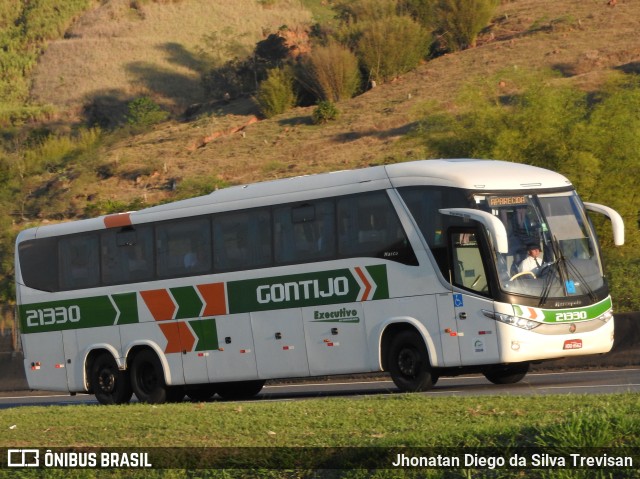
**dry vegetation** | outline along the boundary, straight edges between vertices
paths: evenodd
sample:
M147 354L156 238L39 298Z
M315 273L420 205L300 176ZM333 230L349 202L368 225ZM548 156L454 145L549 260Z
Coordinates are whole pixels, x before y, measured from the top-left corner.
M34 100L55 105L61 110L70 110L76 114L83 105L97 99L126 100L138 95L148 95L175 112L181 112L190 104L203 101L203 93L200 81L201 62L206 54L225 56L221 50L230 45L239 53L250 52L256 42L285 24L291 27L310 24L311 14L296 0L281 0L267 8L252 0L217 1L195 0L149 2L124 0L111 0L102 3L77 21L62 39L50 43L40 61L34 76L32 94ZM215 37L215 44L207 46L206 36ZM209 52L207 48L215 48L217 52Z
M148 133L109 139L96 153L101 182L71 182L69 191L81 212L83 203L116 200L125 204L137 199L139 204L150 204L174 197L173 188L195 179L226 183L242 183L426 157L431 155L417 135L411 135L427 112L440 107L453 108L463 86L479 78L492 78L501 71L553 69L561 73L558 83L570 83L591 92L617 72L640 72L640 1L620 0L612 7L604 0L503 0L490 27L479 37L478 47L430 60L414 71L352 99L339 102L340 118L325 125L312 125L312 107L297 108L268 120L256 121L258 110L252 99L246 98L202 108L200 116L189 121L171 120L160 124ZM128 99L143 93L179 113L190 103L203 101L198 69L203 49L214 46L204 38L215 38L214 45L250 50L266 31L274 31L281 25L309 24L312 15L297 0L216 2L197 0L141 2L113 0L105 2L79 19L68 32L65 39L52 43L42 58L34 81L33 98L54 103L62 110L66 108L77 113L83 104L103 98ZM511 91L508 82L502 86L506 94Z
M223 105L192 122L166 122L147 134L125 139L108 146L103 153L117 175L95 186L101 198L114 197L122 199L141 197L152 203L169 194L165 187L191 177L214 177L233 183L242 183L323 171L358 167L421 157L429 154L414 137L405 135L413 130L425 111L435 106L452 105L463 86L473 79L486 78L505 70L522 69L553 69L563 74L557 82L570 82L587 90L594 90L616 72L640 71L640 3L620 0L614 8L599 0L569 0L562 2L551 0L516 0L500 6L492 27L482 35L476 48L438 58L423 65L415 71L338 105L341 111L339 121L317 127L311 123L312 108L296 108L280 116L239 128L251 122L257 110L249 99Z

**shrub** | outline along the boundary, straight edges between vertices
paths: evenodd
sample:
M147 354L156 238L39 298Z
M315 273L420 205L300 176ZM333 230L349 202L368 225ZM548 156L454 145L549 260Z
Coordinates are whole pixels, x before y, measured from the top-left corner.
M455 51L475 47L478 34L487 26L493 15L498 4L498 0L440 0L437 10L437 22L438 28L442 33L446 44L446 48L450 51Z
M312 114L312 117L314 124L322 124L337 119L339 112L335 104L330 101L320 101L318 105L314 110Z
M362 26L362 33L357 43L358 56L368 73L371 80L380 81L387 81L414 68L426 57L431 40L430 34L414 20L407 16L401 16L368 22Z
M135 129L146 129L164 120L168 117L168 113L162 109L157 103L147 96L142 96L128 103L127 123Z
M313 49L310 53L303 56L300 60L296 76L299 83L307 90L313 94L318 101L331 101L335 102L353 97L359 91L361 79L357 58L350 50L334 41L330 41L326 46L319 46Z
M266 118L269 118L282 113L294 106L296 99L293 83L294 77L289 69L277 68L269 71L267 78L259 86L256 98L262 113Z
M202 85L204 90L207 95L215 99L234 98L256 91L256 74L254 66L250 60L241 60L235 59L227 62L206 72L202 76Z

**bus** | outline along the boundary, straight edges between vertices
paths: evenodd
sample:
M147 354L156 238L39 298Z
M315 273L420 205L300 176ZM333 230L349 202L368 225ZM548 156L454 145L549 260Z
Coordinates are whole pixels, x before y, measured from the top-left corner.
M527 165L491 160L453 159L416 161L229 187L204 196L130 212L22 230L16 241L16 292L26 375L30 389L91 393L103 404L127 403L134 394L140 402L159 403L184 399L247 398L257 395L267 380L387 371L400 391L427 391L442 376L476 372L497 384L515 383L525 377L532 362L609 352L615 339L612 307L596 236L586 210L609 217L616 246L625 241L622 217L609 207L582 202L568 179L558 173ZM526 258L536 251L537 266L523 270Z

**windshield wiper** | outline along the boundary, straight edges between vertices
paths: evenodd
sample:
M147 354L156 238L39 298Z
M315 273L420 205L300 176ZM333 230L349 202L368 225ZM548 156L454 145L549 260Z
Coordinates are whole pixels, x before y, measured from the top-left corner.
M591 301L595 302L597 298L595 293L589 284L576 266L568 259L564 258L563 260L568 271L577 278L580 282L580 286L584 288Z
M584 278L578 269L564 254L559 244L558 238L554 235L551 242L552 247L556 260L552 264L558 264L558 272L562 284L567 294L568 274L574 275L580 282L580 286L584 288L587 294L592 301L595 302L596 296L593 290ZM548 298L550 288L545 281L545 287L541 298L540 305L542 305Z

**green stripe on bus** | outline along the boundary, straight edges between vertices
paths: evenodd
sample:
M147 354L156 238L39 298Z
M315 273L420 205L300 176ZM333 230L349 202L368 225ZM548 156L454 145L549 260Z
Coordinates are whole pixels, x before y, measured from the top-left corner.
M227 287L230 313L240 313L344 303L357 301L362 291L366 286L362 287L351 269L345 269L335 270L228 282ZM367 299L385 299L389 297L388 281L385 265L365 267L374 282L376 290L373 297Z
M389 291L387 277L386 266L384 265L367 266L366 269L376 285L376 290L373 297L371 299L375 300L382 299L389 299Z
M198 317L204 305L200 297L193 286L188 286L184 287L171 288L170 291L178 306L178 310L174 319L184 319Z
M103 296L23 305L19 307L20 322L23 333L43 332L107 326L114 325L119 312L108 296ZM124 299L120 297L118 301Z
M217 335L216 321L214 317L209 319L189 321L190 326L197 338L197 343L193 351L198 351L217 350L219 347Z
M139 322L139 319L137 305L137 293L123 293L121 294L115 294L111 296L113 301L120 312L120 316L118 317L117 324L134 324Z

